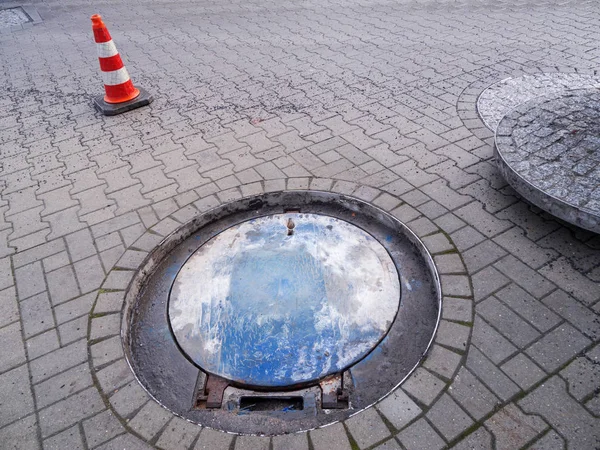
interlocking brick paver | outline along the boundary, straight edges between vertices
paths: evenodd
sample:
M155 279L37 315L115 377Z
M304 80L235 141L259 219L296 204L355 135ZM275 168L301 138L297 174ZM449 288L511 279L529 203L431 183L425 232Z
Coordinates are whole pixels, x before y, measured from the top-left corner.
M398 438L402 445L409 450L437 450L443 448L445 444L443 440L427 422L423 419L419 419L419 420L398 434Z
M382 419L374 408L370 408L364 414L356 415L345 422L352 436L361 449L363 448L371 446L378 442L383 440L390 436L391 432L385 424Z
M562 324L543 337L527 349L526 353L544 369L549 372L556 369L573 357L586 347L591 342L585 336L580 333L574 328L568 324Z
M566 392L566 383L558 377L552 377L518 403L525 412L542 416L566 439L569 447L587 449L597 448L600 443L600 434L597 419L592 416Z
M193 450L210 450L214 448L229 448L230 444L233 440L234 436L226 433L217 431L209 428L204 428L201 432L196 444Z
M547 428L546 424L540 417L524 415L514 404L509 404L485 422L486 426L492 433L495 437L496 447L498 449L508 450L516 448L520 448L529 442Z
M0 427L8 424L29 414L34 411L34 404L28 377L28 370L26 365L22 365L14 369L0 374L0 382L3 388L0 392L0 404L3 406L0 409Z
M328 448L334 450L351 450L351 445L343 425L338 423L330 426L312 431L309 434L314 447L317 448Z
M0 348L12 350L0 352L0 373L25 362L26 358L21 336L21 325L17 322L0 329Z

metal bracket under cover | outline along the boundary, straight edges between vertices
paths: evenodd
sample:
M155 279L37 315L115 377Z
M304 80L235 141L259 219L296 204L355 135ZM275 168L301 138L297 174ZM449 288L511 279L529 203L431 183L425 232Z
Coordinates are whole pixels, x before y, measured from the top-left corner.
M200 371L195 391L194 406L195 409L218 409L222 407L224 393L225 389L229 386L230 382L223 378Z
M343 382L343 373L337 373L329 376L320 381L319 384L322 393L321 400L321 407L324 409L344 409L349 407L349 397L347 389L344 389Z

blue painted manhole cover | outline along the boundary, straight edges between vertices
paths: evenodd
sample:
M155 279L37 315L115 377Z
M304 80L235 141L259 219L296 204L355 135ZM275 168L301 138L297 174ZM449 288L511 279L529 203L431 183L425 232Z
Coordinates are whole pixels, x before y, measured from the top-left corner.
M171 327L179 345L189 358L205 371L244 385L267 387L280 387L301 384L340 372L365 357L386 335L396 316L400 301L400 283L395 265L385 248L366 231L341 219L317 214L284 213L248 220L225 230L197 249L179 271L171 290L168 311Z

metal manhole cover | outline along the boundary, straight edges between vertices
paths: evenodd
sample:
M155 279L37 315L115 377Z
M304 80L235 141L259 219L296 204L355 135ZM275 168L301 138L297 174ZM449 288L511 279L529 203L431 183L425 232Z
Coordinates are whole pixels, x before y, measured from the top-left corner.
M165 240L154 252L133 283L123 321L123 334L127 359L142 386L164 407L197 424L230 432L272 435L306 430L342 420L382 399L402 382L419 363L432 342L440 314L440 285L432 260L419 239L400 222L372 205L338 194L308 191L269 193L223 205L198 217Z
M244 385L260 387L277 387L303 384L342 371L364 357L387 333L396 315L400 300L400 286L396 267L384 247L373 237L361 229L345 221L333 217L313 214L287 213L256 218L227 229L200 247L183 266L176 278L170 295L169 318L177 341L187 355L200 367L208 372Z

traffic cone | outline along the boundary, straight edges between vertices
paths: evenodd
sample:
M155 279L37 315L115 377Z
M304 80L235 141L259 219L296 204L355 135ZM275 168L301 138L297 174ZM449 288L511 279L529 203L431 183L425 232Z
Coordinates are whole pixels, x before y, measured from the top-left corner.
M106 95L94 98L94 106L105 115L116 115L149 104L153 99L149 93L141 88L135 88L108 31L100 15L96 14L91 17L94 36L101 70L103 78Z

